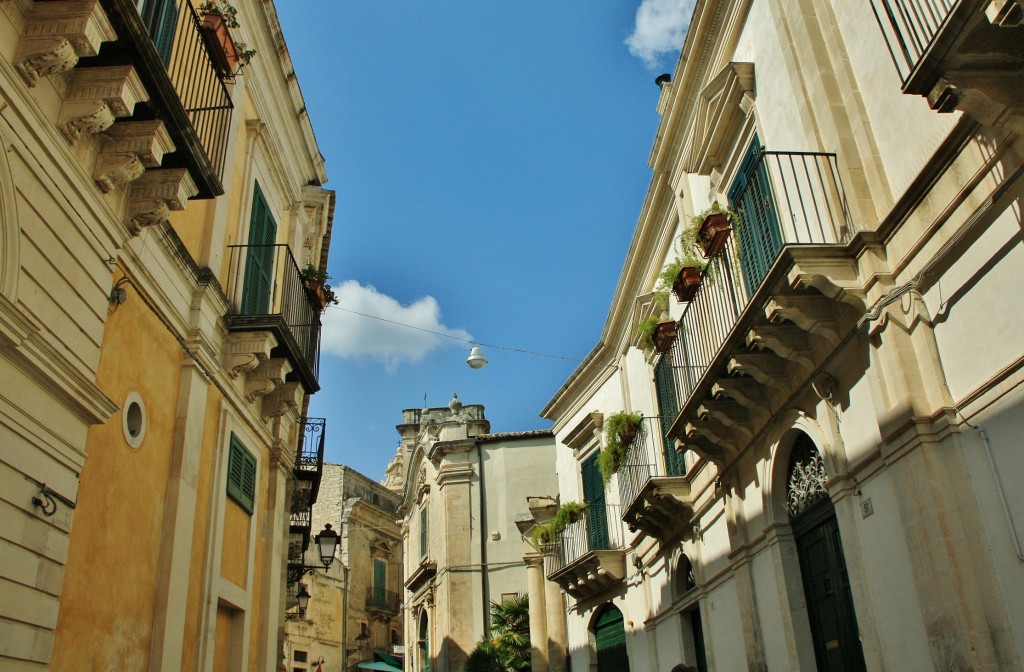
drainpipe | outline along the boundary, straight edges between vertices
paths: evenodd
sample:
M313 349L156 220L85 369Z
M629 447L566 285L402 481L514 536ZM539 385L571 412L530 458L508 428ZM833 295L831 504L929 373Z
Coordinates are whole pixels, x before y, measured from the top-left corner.
M984 430L980 425L976 425L975 428L982 440L989 465L991 469L996 488L1005 518L1018 560L1024 561L1024 555L1021 544L1007 500L1004 487L994 460L994 456L988 439Z
M487 530L485 474L482 456L482 444L476 440L480 486L480 541L481 571L483 618L483 637L489 637L489 579L487 565L487 550L486 546Z

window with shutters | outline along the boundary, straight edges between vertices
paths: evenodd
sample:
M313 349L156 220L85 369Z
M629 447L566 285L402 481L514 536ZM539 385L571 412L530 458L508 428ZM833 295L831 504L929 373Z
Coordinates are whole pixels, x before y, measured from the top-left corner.
M255 183L254 189L246 258L245 278L241 304L241 314L246 315L264 315L270 312L274 273L276 230L276 225L267 202L258 183Z
M685 475L686 469L684 456L675 449L674 444L667 433L679 414L679 406L676 389L674 369L670 355L666 352L659 360L654 369L656 394L659 408L663 453L665 461L666 475L671 476L678 476Z
M728 194L730 202L739 215L741 224L738 228L738 239L740 251L740 264L748 292L753 294L767 274L782 244L782 237L768 172L763 159L764 151L755 135Z
M420 508L420 522L419 526L420 530L420 557L424 559L427 555L427 540L428 536L427 523L427 512L426 507Z
M380 607L382 608L387 606L387 598L386 594L387 586L386 582L387 576L387 564L386 560L380 559L374 559L373 589L372 596L372 606Z
M250 453L236 436L232 433L229 445L228 464L227 495L241 506L249 513L253 513L254 507L257 462L255 457Z
M141 16L149 34L165 67L169 64L179 12L178 4L172 0L146 0L142 5Z
M596 450L592 455L583 461L581 466L584 500L588 505L585 511L587 526L587 539L590 551L609 550L609 539L604 489L604 482L598 464L598 454Z

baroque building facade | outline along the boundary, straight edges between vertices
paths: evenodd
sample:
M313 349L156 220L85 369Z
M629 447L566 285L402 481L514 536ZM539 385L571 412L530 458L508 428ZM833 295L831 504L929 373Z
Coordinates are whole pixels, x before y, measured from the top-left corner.
M527 497L548 495L556 490L554 436L547 430L491 434L482 404L463 405L455 396L448 407L403 410L403 423L397 427L402 439L395 458L388 468L386 483L403 491L400 515L404 556L405 671L458 672L481 639L489 632L490 605L512 595L528 592L523 536L515 521L528 515Z
M650 157L653 175L599 345L541 413L555 423L561 499L587 501L585 514L545 547L545 575L568 595L567 643L572 669L669 671L680 662L700 670L1004 670L1024 667L1020 528L1024 503L1016 483L1024 468L1017 445L1024 420L1021 271L1024 152L1022 137L1024 42L1020 2L931 2L875 0L869 3L697 0L675 73L658 77L660 123ZM622 411L642 414L641 428L602 479L597 461L620 440L604 429ZM663 307L657 285L659 272L678 257L696 267L698 280ZM736 214L721 236L694 231L714 203ZM648 346L637 332L638 323L666 313L666 340Z
M301 581L310 595L309 606L304 615L294 608L286 625L286 665L289 670L302 669L304 663L313 671L320 663L324 672L350 670L365 662L382 662L400 665L403 654L402 579L402 550L400 526L396 516L402 495L344 465L325 463L318 496L312 511L313 530L330 524L340 535L336 560L326 572L319 569L304 573ZM315 547L306 551L308 567L316 567L320 562Z
M6 0L0 4L0 366L7 393L0 395L0 542L5 560L0 571L1 668L8 670L148 669L153 670L277 670L281 660L289 535L309 544L308 511L322 464L324 422L304 417L310 395L317 391L321 302L303 284L302 268L326 269L334 204L320 154L272 3L246 0L205 9L189 0L72 0L65 2Z

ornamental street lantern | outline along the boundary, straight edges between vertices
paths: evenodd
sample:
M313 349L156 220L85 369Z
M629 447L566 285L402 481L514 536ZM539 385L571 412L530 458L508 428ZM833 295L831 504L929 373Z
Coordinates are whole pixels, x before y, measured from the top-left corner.
M333 530L331 524L327 523L322 531L315 536L315 542L318 548L321 561L325 569L329 568L334 558L335 552L340 539L338 533Z

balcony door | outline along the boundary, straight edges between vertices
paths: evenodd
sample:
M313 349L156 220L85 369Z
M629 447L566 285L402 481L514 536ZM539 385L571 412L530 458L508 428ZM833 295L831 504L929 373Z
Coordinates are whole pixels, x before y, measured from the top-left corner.
M381 559L374 559L373 594L373 606L381 608L386 607L386 588L387 564L385 560Z
M165 67L169 64L178 17L178 4L172 0L144 0L141 6L141 16L149 34Z
M245 315L264 315L269 313L273 285L274 245L276 241L276 225L258 182L254 187L254 191L246 259L245 280L242 297L241 313Z
M667 476L680 476L685 475L686 469L684 458L682 454L675 450L674 443L668 436L668 431L680 412L677 397L675 379L675 374L670 355L667 353L662 355L654 370L656 392L660 415L661 436L665 466Z
M607 516L604 489L604 482L598 464L598 451L582 462L582 475L584 500L588 505L586 512L588 549L592 551L599 550L607 550L609 546L609 537L607 523Z
M768 273L782 245L782 237L770 181L763 157L764 153L759 140L755 135L728 194L729 201L740 216L739 234L740 262L748 293L753 294Z
M597 658L597 672L630 672L623 618L621 611L613 605L609 603L600 611L595 620L593 629Z

